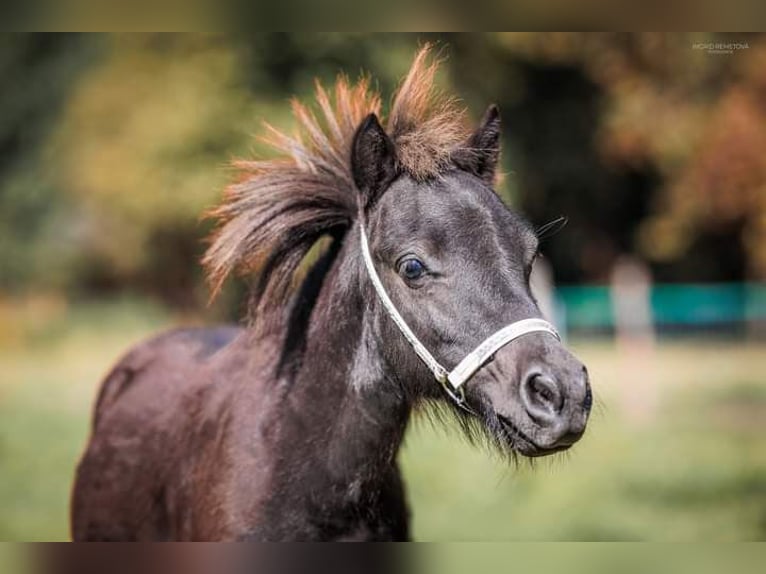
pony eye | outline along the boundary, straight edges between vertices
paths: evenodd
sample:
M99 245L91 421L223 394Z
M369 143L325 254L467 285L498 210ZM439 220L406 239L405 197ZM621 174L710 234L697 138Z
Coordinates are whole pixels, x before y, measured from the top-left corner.
M401 266L400 271L407 280L416 280L425 275L426 269L423 263L419 259L411 258L404 261Z

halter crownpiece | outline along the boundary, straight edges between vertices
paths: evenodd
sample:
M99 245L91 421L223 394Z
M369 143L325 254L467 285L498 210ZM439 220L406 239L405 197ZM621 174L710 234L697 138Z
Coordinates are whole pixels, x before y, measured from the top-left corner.
M360 235L363 259L370 279L385 309L418 356L432 372L436 380L441 384L448 395L456 404L465 410L473 412L466 404L463 386L498 350L519 337L536 332L548 333L560 341L560 336L553 325L542 319L535 318L519 320L502 328L487 338L470 353L451 371L442 366L421 342L407 324L389 297L375 268L369 247L364 225L360 223Z

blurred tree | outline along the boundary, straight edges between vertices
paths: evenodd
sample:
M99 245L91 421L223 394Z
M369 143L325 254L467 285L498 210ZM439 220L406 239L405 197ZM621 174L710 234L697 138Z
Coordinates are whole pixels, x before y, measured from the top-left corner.
M197 263L206 227L198 222L201 213L215 201L228 178L225 165L234 153L244 153L255 125L254 105L247 92L236 51L224 39L205 36L131 35L110 37L102 62L92 68L79 84L67 104L61 124L51 143L58 184L79 206L80 261L77 269L85 288L135 288L158 295L180 307L199 303L200 274ZM259 101L261 113L270 103Z
M66 250L63 245L66 232L60 224L63 214L72 206L56 192L56 186L43 149L69 92L83 71L94 59L100 47L100 38L77 35L37 35L11 34L0 37L0 82L4 88L0 92L0 263L0 291L20 291L32 284L48 288L61 288L66 282Z
M766 279L766 46L756 46L736 73L734 78L705 112L707 118L691 145L687 159L670 180L661 199L661 210L641 225L641 245L647 255L669 267L679 278L692 272L690 263L706 270L708 277Z

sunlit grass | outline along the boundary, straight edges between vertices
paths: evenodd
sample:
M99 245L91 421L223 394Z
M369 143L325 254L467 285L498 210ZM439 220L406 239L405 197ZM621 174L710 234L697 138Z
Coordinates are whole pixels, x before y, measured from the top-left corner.
M98 383L110 366L131 344L164 325L168 318L158 309L127 301L116 304L87 306L51 312L51 306L42 306L48 316L47 323L24 312L17 327L27 331L22 340L6 343L0 350L0 540L55 540L68 538L68 503L74 468L83 446L90 422L90 411Z
M402 455L417 540L555 539L682 540L749 540L766 538L766 344L704 341L663 343L638 357L607 342L577 341L572 345L589 367L599 402L584 439L566 455L511 467L491 454L466 445L456 431L446 431L418 418L412 425ZM127 302L69 307L42 305L30 310L6 311L5 329L14 328L0 347L0 539L51 540L68 538L68 500L74 469L89 428L91 406L98 383L110 366L131 344L180 320L144 303Z

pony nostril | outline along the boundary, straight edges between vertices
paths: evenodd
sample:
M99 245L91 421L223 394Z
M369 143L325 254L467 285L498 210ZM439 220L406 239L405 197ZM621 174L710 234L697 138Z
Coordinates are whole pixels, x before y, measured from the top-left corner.
M583 408L586 414L590 413L592 406L592 393L590 385L586 381L586 394L583 403Z
M538 401L543 405L555 411L560 411L562 404L562 399L561 394L554 380L550 377L542 375L536 375L530 382L533 399Z
M556 421L563 406L563 396L556 380L549 376L537 373L529 376L523 383L521 389L521 397L528 414L534 419L541 423L552 424Z
M582 369L584 388L585 386L585 396L582 403L583 409L586 415L590 413L592 406L593 398L587 368L583 365Z

